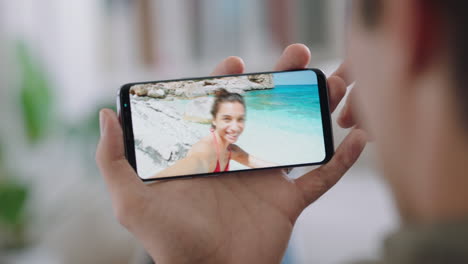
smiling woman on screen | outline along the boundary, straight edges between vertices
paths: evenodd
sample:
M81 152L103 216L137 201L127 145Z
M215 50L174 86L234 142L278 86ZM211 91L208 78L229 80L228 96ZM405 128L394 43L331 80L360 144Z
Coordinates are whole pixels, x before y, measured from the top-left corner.
M173 165L156 174L153 178L160 178L165 177L229 171L229 164L231 159L236 161L250 168L274 167L279 165L273 163L264 161L249 154L235 144L238 140L245 128L246 114L246 107L244 99L239 93L231 93L224 89L218 89L215 94L215 100L211 110L212 118L211 133L203 138L192 146L185 158L178 161Z

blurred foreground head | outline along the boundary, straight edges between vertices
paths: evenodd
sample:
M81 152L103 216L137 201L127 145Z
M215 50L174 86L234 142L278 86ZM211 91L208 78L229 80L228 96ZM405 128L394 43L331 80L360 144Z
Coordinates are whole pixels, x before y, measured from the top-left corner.
M468 60L468 0L353 0L352 4L348 35L347 51L349 60L348 71L356 80L356 111L376 139L376 144L380 159L386 178L392 186L400 211L404 220L411 223L450 221L468 217L468 169Z

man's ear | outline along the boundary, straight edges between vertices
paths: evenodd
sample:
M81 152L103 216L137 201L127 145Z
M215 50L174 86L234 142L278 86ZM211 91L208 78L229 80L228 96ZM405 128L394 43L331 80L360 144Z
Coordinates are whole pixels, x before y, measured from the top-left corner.
M407 38L409 51L408 53L409 59L409 70L411 74L419 74L428 68L433 62L433 60L440 56L440 52L444 50L441 46L444 37L442 21L442 15L431 1L423 0L403 0L407 2L408 11L406 20L408 28L405 31L407 35L402 37Z

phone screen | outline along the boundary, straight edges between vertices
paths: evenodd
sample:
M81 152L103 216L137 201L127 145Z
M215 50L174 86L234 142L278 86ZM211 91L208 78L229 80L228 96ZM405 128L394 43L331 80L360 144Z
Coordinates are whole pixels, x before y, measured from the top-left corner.
M127 84L120 91L121 120L124 131L127 158L143 180L166 179L176 177L188 177L267 168L313 165L327 162L334 153L325 76L318 70L308 69L295 71L262 73L177 80Z

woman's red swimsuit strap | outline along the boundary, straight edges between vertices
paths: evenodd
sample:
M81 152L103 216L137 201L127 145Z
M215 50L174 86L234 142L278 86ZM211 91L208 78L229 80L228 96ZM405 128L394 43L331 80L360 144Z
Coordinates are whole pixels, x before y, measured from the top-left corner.
M214 139L215 147L217 155L217 160L215 170L213 171L214 173L219 172L221 172L220 168L220 164L219 160L220 156L217 139L213 131L212 134ZM229 165L231 157L231 152L229 149L229 154L228 161L224 170L225 171L229 171Z

